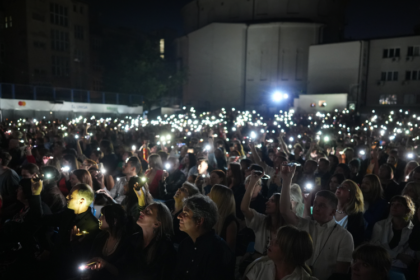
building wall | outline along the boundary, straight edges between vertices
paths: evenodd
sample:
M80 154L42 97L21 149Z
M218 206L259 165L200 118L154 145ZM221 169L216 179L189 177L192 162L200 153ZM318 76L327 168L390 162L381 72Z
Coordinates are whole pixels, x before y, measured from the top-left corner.
M276 21L301 21L325 23L326 27L325 38L326 42L335 41L340 40L345 22L344 15L348 0L342 0L338 1L332 0L225 0L221 1L217 0L196 0L189 3L183 8L182 12L184 20L184 29L188 33L215 22L253 22Z
M350 94L349 98L352 102L357 100L357 93L362 90L363 78L361 74L363 71L363 61L365 52L365 45L369 43L363 41L352 42L311 46L309 53L308 76L308 94L334 93L341 92L345 92Z
M309 48L312 44L319 44L322 25L309 23L272 23L268 24L254 24L249 26L247 37L246 80L246 107L257 106L271 101L272 93L277 90L285 92L292 96L302 92L306 92L307 69Z
M11 83L41 85L60 87L88 88L90 75L89 67L89 13L88 6L84 1L61 0L46 1L22 0L2 1L4 16L9 15L13 16L13 28L0 29L0 40L5 46L8 58L2 65L2 81ZM63 26L52 22L50 4L56 4L67 9L67 25ZM60 32L68 36L66 49L60 50L53 49L52 30ZM58 57L67 64L68 73L58 76L53 74L53 57ZM76 31L75 26L79 26L84 38L76 37ZM0 20L4 22L3 16Z
M211 24L188 35L188 45L185 44L185 39L177 43L183 45L184 49L177 51L185 54L185 46L188 51L186 66L189 74L187 85L184 88L184 103L195 106L209 108L221 106L236 106L242 103L244 86L243 81L245 66L245 48L246 24Z
M412 106L415 104L420 104L420 56L408 56L408 48L411 46L420 46L420 36L405 37L373 40L370 41L369 64L366 103L371 106L380 106L379 100L383 97L382 100L395 95L396 99L396 104L398 107L403 106ZM381 81L381 72L398 72L398 79L395 81ZM400 56L393 58L383 58L384 49L400 49ZM406 71L417 71L417 80L408 81L406 78Z

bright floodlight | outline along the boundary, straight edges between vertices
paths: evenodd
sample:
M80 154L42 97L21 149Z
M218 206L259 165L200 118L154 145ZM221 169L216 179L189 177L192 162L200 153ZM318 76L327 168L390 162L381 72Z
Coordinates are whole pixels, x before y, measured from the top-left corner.
M278 102L284 99L287 99L288 97L288 95L283 93L279 91L277 91L273 93L273 101Z

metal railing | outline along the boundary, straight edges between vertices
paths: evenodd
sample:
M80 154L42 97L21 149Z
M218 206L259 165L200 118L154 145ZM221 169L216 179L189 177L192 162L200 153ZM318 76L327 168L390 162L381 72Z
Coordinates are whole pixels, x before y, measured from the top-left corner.
M22 85L6 83L0 83L0 98L13 99L38 100L51 101L61 101L74 102L89 103L110 104L136 106L135 105L141 106L143 102L143 98L141 95L133 94L128 94L107 92L78 89L58 88L43 86Z

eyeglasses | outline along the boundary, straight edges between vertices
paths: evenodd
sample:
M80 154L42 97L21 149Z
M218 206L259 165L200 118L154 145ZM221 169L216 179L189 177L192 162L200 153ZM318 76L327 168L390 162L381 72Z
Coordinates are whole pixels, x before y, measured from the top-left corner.
M347 191L351 192L351 190L341 185L337 186L337 191L339 189L343 190L347 190Z

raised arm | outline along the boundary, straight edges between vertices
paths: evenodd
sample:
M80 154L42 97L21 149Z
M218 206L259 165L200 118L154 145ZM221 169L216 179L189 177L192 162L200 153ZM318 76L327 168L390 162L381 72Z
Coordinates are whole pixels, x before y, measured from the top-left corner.
M278 138L280 144L281 150L287 154L288 155L290 155L291 154L288 148L287 147L286 143L284 141L283 136L284 138L284 133L280 133L279 137Z
M290 191L292 179L294 175L296 168L294 165L293 167L287 166L282 166L281 169L280 175L283 180L283 184L281 196L280 201L280 212L282 216L285 220L287 224L289 224L297 226L299 221L298 217L296 215L292 210L290 199Z
M250 142L249 145L250 148L253 156L253 158L257 164L264 168L264 169L266 168L266 164L263 162L258 154L258 153L255 147L255 143L254 142Z
M260 179L263 175L259 176L253 172L250 179L249 186L246 190L241 203L241 210L247 220L252 220L254 216L254 215L250 207L250 204L253 192Z

